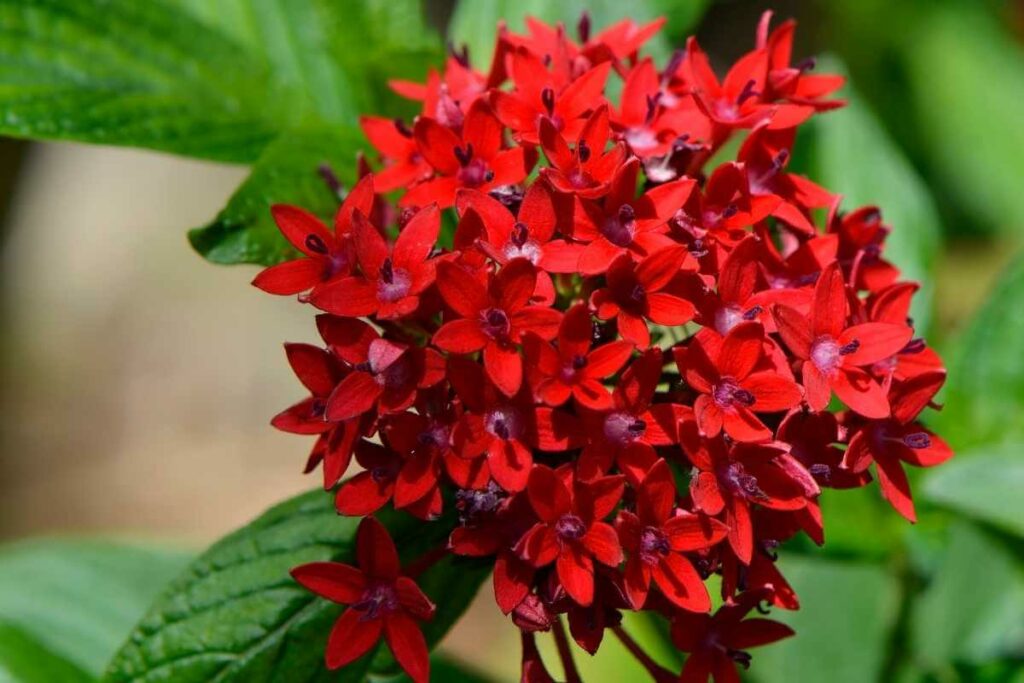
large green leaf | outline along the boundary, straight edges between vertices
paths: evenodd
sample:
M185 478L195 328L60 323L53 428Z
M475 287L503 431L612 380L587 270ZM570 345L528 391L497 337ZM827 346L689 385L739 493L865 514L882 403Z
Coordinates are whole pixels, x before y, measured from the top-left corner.
M50 683L57 680L63 683L88 683L95 680L95 678L63 657L52 652L22 630L0 622L0 681L12 683Z
M849 209L868 204L879 205L885 220L893 229L886 242L886 257L903 271L904 278L922 283L911 309L919 331L926 331L931 315L932 280L931 271L938 247L939 216L926 186L899 149L887 135L853 87L848 85L843 93L850 103L843 109L815 117L810 124L813 133L811 169L814 180L834 191L844 195L844 208ZM821 60L821 72L844 73L843 67L834 60Z
M129 630L163 586L185 566L188 556L181 552L135 547L113 542L82 540L37 540L14 543L0 549L0 668L17 669L18 680L24 680L26 662L38 658L41 671L54 670L77 671L90 677L98 676ZM54 676L49 680L75 680L69 672L66 677Z
M488 68L493 50L498 20L505 20L510 29L520 33L524 28L524 18L531 16L552 23L562 21L575 36L575 28L583 11L590 13L592 30L595 34L616 21L627 17L643 23L664 15L669 19L665 32L682 46L682 40L695 26L708 4L708 0L635 0L625 3L614 0L566 0L562 2L552 2L545 0L487 0L487 1L459 1L448 28L449 36L454 43L468 45L474 65L482 69ZM647 44L647 51L663 61L672 50L665 35L659 35Z
M944 409L929 421L957 449L996 443L1024 443L1024 363L1021 349L1024 345L1024 308L1019 303L1024 294L1024 257L1018 256L1002 275L984 305L964 332L955 340L948 358L949 378L944 395Z
M1013 554L997 539L965 521L956 521L949 531L949 541L944 554L937 566L937 574L915 605L911 616L912 638L915 660L920 667L938 674L954 661L980 664L1019 651L1024 645L1024 622L1019 618L1024 611L1024 572L1017 566Z
M914 107L925 138L922 149L937 172L943 188L959 203L965 215L979 217L985 226L1019 235L1024 234L1024 204L1020 199L1020 179L1024 171L1024 128L1020 124L1020 105L1024 98L1024 49L984 2L928 3L923 6L909 41L906 35L900 35Z
M334 169L343 181L350 182L355 177L355 153L362 139L358 133L349 129L310 128L288 133L267 147L252 169L252 173L233 195L227 205L209 225L190 231L189 238L194 248L207 259L222 264L247 263L274 264L295 253L276 227L270 212L270 205L277 203L292 203L328 219L338 205L338 198L318 172L318 166L326 163Z
M751 672L756 680L762 683L801 681L828 681L832 683L865 683L880 681L887 645L895 624L899 607L899 589L896 580L879 565L787 557L780 562L781 569L800 597L802 609L792 612L774 609L771 618L788 623L798 634L784 641L754 650Z
M330 497L317 490L282 503L210 548L156 602L111 663L104 680L112 683L126 681L221 681L286 681L293 683L312 681L361 681L375 663L372 653L338 672L328 672L323 665L323 651L330 628L342 608L301 588L289 577L289 569L304 562L331 560L353 563L353 540L359 519L336 516ZM435 645L468 604L487 573L487 563L447 557L417 579L438 605L438 615L423 628L429 643ZM444 542L449 525L442 521L428 524L400 513L386 512L378 517L388 527L406 562ZM387 658L377 658L377 669L389 670Z
M22 137L71 140L143 147L218 160L250 162L282 131L309 124L354 125L357 115L379 105L385 76L422 76L425 61L439 53L439 40L423 25L419 0L375 0L363 3L340 3L329 0L226 0L219 2L175 0L0 0L0 134Z
M927 479L923 490L926 498L938 504L992 525L1024 538L1024 442L980 448L962 455L932 472Z

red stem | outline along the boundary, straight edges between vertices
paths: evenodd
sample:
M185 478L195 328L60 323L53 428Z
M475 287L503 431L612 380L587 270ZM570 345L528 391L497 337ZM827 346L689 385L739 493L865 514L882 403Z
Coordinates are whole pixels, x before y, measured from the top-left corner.
M657 664L639 644L623 629L621 625L613 626L612 630L627 649L644 667L655 681L672 681L676 678L671 672Z
M552 624L552 630L558 653L562 663L566 679L566 683L583 683L578 671L572 654L570 645L561 617L557 617Z

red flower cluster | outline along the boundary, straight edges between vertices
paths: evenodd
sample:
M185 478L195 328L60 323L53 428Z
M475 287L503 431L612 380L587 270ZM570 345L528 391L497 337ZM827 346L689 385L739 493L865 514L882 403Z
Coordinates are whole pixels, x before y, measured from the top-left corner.
M495 601L523 633L523 680L550 681L532 635L552 628L566 650L560 615L566 614L573 639L591 653L610 629L659 681L676 679L645 655L619 624L622 610L653 610L671 621L673 641L688 655L682 681L737 681L734 664L749 664L747 649L791 635L779 622L744 617L763 602L794 610L798 600L775 564L774 548L801 531L822 543L821 490L864 486L877 476L883 496L910 521L915 513L903 465L933 466L950 457L950 449L917 421L945 380L941 359L916 336L907 311L917 285L903 281L881 253L888 229L875 207L841 213L839 197L787 169L798 126L813 115L842 105L829 97L843 79L811 73L812 60L791 64L792 21L770 32L766 13L753 48L719 81L694 38L661 69L636 51L663 23L639 26L627 20L593 37L584 18L576 42L563 30L530 20L526 36L501 30L489 73L478 73L457 53L424 84L392 83L398 93L423 103L414 123L366 116L361 123L382 164L350 190L330 229L298 207L276 206L273 217L301 257L260 272L254 285L314 305L323 346L286 345L289 362L311 395L273 419L279 430L318 435L306 469L320 465L342 515L368 516L388 504L430 524L452 524L445 550L458 556L493 557ZM430 618L434 607L402 570L387 532L369 516L360 527L356 567L328 564L299 566L294 577L308 588L348 607L328 642L327 665L342 666L370 649L381 633L413 681L428 679L427 651L415 620ZM709 169L708 164L735 135L744 137L736 158ZM713 600L703 582L713 573L721 574L721 595ZM622 80L619 102L605 98L610 79ZM338 485L354 457L364 470Z

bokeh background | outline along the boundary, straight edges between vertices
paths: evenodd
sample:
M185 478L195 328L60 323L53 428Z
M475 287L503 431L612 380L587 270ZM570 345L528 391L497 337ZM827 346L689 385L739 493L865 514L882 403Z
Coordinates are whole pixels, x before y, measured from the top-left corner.
M800 545L783 551L807 609L791 617L804 631L798 640L754 656L759 681L1024 681L1024 472L1015 443L1024 442L1024 334L1021 266L1012 264L1024 238L1024 2L985 0L846 0L596 3L427 2L429 21L480 56L500 16L517 29L523 14L574 16L586 6L600 23L628 12L639 20L665 12L671 18L662 55L694 32L720 68L750 48L758 16L767 6L799 20L796 55L823 55L819 68L846 70L851 79L851 109L827 115L801 138L794 163L855 202L879 203L893 228L892 260L931 284L917 319L958 371L972 375L947 394L953 416L937 420L966 460L992 457L987 484L1018 494L1015 507L962 499L981 467L933 482L917 477L922 521L912 529L885 508L874 485L863 492L835 492L825 525L834 536L823 551ZM291 302L262 295L248 285L255 267L214 267L191 251L183 230L209 221L247 174L247 168L136 150L0 139L0 503L0 621L0 633L28 609L16 583L30 574L64 584L47 538L75 536L91 559L76 570L96 582L95 596L114 602L108 633L90 628L97 642L72 650L67 659L87 670L101 666L154 592L190 555L279 501L317 484L301 475L307 443L271 430L268 417L303 394L284 360L281 341L313 341L309 315ZM517 640L484 595L445 641L445 651L506 681L517 676ZM631 662L611 647L583 668L601 681L626 680ZM130 590L103 571L107 557L127 552L148 577Z

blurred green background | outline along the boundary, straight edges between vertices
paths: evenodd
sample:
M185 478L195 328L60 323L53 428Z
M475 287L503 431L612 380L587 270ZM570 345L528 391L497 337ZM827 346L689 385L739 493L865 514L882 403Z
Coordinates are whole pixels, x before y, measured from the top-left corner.
M847 72L849 108L818 117L801 135L792 166L847 196L846 206L878 203L892 228L888 258L925 285L914 318L950 366L943 411L928 420L957 450L956 460L934 471L912 473L920 521L910 527L884 504L876 486L824 495L827 542L823 550L798 541L783 550L782 568L801 596L802 610L774 615L794 625L799 637L754 653L751 681L889 682L1024 681L1024 144L1024 2L985 0L791 0L772 3L722 0L430 1L409 20L386 8L411 4L338 0L347 28L343 35L317 32L318 14L290 35L264 35L260 46L281 78L258 91L257 114L242 125L231 117L246 99L180 101L164 55L159 63L103 61L79 70L67 57L50 61L17 18L26 0L0 2L0 131L12 136L119 144L208 159L202 162L156 152L2 139L0 146L0 538L0 681L93 681L162 586L202 548L272 504L315 484L299 475L305 443L271 431L266 419L298 393L278 343L313 339L306 311L258 294L247 285L254 270L213 268L190 251L181 229L209 222L255 163L249 191L261 189L264 147L333 139L332 121L351 124L354 111L409 112L383 89L386 76L422 77L428 63L441 64L443 37L469 45L471 57L487 56L498 18L519 29L525 13L573 25L586 8L598 28L626 14L638 20L668 15L668 29L650 50L663 58L694 32L720 69L750 48L761 10L799 19L795 56L817 55L819 69ZM500 618L486 589L442 644L448 680L470 680L453 660L488 674L480 680L517 680L517 633ZM327 0L160 0L167 8L249 45L250 10L273 23L291 11L318 13ZM175 122L165 137L148 139L131 117L152 112L111 107L103 88L131 89L148 78L161 84L161 102ZM148 13L103 14L98 2L67 0L61 21L95 18L89 37L120 41L135 27L153 32ZM577 654L586 681L643 679L627 654L610 641L596 658ZM106 78L85 102L52 96L45 111L23 96L27 88L72 74L83 83L100 72ZM231 54L197 49L177 75L194 91L211 70L224 90L246 74L216 67ZM668 664L674 660L656 627L634 619L626 624ZM213 227L259 221L234 199ZM225 262L238 244L217 242L207 257ZM274 41L290 41L294 50L284 59ZM195 110L210 116L188 129ZM74 116L106 123L87 129ZM194 23L176 29L190 38Z

